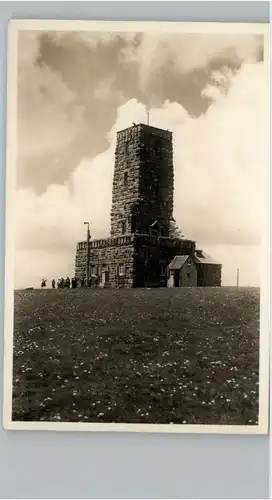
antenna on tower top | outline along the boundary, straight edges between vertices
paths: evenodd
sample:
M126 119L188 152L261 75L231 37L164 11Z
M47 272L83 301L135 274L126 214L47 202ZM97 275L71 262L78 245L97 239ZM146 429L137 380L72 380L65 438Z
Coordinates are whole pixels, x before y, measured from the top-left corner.
M149 110L147 113L147 125L149 125Z

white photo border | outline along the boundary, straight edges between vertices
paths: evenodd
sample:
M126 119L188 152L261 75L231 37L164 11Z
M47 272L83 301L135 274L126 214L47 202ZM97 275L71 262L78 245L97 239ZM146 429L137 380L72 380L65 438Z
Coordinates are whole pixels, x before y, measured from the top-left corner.
M18 35L20 31L99 32L152 32L177 33L242 34L246 33L263 35L264 39L264 63L267 67L267 109L270 110L269 79L269 59L268 52L269 24L249 23L188 22L108 21L45 20L10 20L8 34L7 108L6 171L5 283L4 330L4 379L3 402L3 422L4 428L9 430L68 431L125 432L207 434L268 434L269 410L269 387L271 308L271 224L270 215L271 199L270 186L271 182L269 164L264 181L264 197L261 258L260 326L259 371L259 422L257 426L165 424L73 423L51 422L22 422L12 421L12 384L13 360L14 281L14 241L15 231L14 216L15 209L14 200L16 189L17 118L18 46ZM267 133L270 138L270 123L268 114L267 119Z

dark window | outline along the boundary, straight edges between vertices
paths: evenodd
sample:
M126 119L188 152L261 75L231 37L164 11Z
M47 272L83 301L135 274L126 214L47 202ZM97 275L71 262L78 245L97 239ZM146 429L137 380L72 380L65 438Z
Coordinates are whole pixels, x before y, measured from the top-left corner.
M144 260L145 264L147 264L149 257L149 252L148 247L144 246L142 249L142 253Z
M161 276L165 276L166 274L166 268L165 264L161 264L160 273Z
M136 217L134 214L131 218L131 232L133 235L136 231Z
M128 173L126 170L124 173L124 186L127 186L128 182Z
M125 234L126 232L126 223L127 222L123 221L122 220L121 229L122 234Z
M157 237L161 235L161 229L160 225L156 220L154 223L150 225L149 230L149 231L152 236L157 236Z
M190 279L191 274L189 271L187 274L188 279L189 277Z

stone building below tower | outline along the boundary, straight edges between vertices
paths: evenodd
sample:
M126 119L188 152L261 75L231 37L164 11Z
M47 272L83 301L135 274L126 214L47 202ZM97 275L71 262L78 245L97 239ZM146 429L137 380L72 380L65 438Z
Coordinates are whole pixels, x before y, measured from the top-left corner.
M117 133L113 181L110 236L105 239L90 240L89 245L89 273L87 273L87 241L77 243L75 276L80 279L89 274L95 283L103 287L129 287L180 286L203 286L219 286L221 282L221 264L210 262L204 273L205 259L197 262L196 246L194 241L182 238L172 238L170 229L173 216L174 176L173 167L172 133L168 131L142 124L138 124ZM187 272L186 281L182 284L182 279L172 279L171 263L176 256L188 256L194 261L198 273L202 278L197 280Z

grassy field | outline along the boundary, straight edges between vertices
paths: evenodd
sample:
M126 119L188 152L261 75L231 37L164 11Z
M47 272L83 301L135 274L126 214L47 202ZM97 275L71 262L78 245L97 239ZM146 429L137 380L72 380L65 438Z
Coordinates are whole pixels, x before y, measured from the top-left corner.
M85 290L39 290L15 292L14 360L13 387L13 420L40 421L213 424L254 425L258 419L259 293L259 289L233 288L183 288L179 289Z

